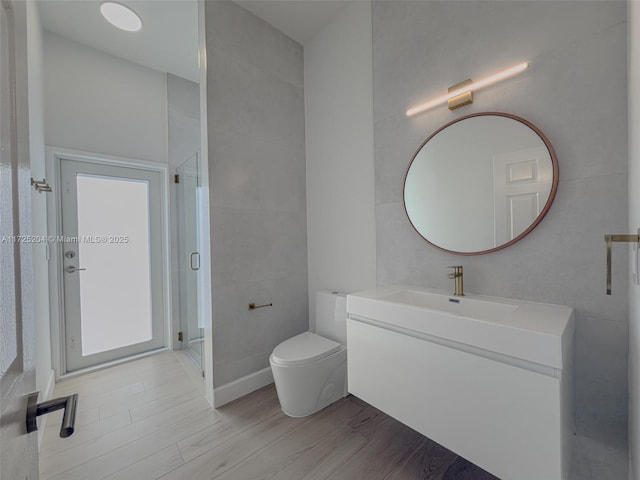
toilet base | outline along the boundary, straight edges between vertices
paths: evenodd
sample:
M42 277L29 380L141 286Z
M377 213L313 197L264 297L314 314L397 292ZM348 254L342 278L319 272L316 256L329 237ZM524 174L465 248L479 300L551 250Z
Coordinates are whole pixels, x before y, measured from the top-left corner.
M346 396L347 392L347 350L343 346L339 351L329 356L308 364L291 366L281 365L270 359L275 384L282 411L287 415L296 418L308 416L320 410Z

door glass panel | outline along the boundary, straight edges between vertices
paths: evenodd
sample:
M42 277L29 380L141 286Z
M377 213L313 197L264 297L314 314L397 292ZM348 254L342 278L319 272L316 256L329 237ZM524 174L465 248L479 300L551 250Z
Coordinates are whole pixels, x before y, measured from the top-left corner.
M199 236L198 225L199 203L198 199L199 185L199 170L198 155L195 154L176 169L181 179L178 185L178 238L180 277L179 290L181 324L185 338L186 352L198 366L202 368L204 331L199 322L199 301L198 296L200 260L198 241Z
M79 272L82 351L83 356L89 355L152 340L149 205L149 183L145 181L78 174L76 178L77 183L78 243L78 268L87 269Z

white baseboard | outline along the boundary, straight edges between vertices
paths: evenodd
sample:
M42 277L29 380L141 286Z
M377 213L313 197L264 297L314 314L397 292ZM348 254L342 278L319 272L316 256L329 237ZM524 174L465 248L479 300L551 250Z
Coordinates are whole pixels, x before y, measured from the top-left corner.
M217 408L274 382L271 368L268 367L221 386L214 389L214 407Z
M41 394L38 399L39 403L49 400L53 397L53 393L55 386L55 375L54 370L50 370L45 391L41 392ZM43 415L39 418L38 435L38 449L40 449L43 438L44 432L46 427L47 415Z

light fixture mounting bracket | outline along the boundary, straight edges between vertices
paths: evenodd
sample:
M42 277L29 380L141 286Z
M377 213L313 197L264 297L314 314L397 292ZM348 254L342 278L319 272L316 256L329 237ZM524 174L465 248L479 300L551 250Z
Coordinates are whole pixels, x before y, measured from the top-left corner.
M468 105L473 103L473 91L467 91L448 100L448 108L452 111L464 106ZM473 83L472 79L468 79L463 81L448 88L448 93L454 92L463 88Z

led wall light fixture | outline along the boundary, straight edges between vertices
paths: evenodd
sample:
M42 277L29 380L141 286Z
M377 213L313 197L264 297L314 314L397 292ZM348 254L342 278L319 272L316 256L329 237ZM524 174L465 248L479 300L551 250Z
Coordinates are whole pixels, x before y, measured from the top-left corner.
M529 62L524 62L492 75L476 82L469 80L460 83L449 88L449 93L412 108L406 111L406 116L412 116L444 103L448 101L450 111L462 106L467 105L473 102L472 92L520 73L528 68Z

